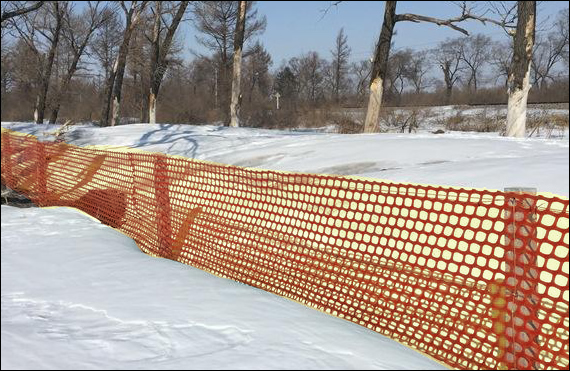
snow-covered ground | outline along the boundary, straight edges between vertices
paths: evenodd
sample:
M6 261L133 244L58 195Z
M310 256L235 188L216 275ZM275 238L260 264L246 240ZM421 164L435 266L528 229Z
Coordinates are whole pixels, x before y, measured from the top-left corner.
M536 138L520 139L502 137L495 133L453 132L437 135L428 132L417 134L366 134L352 135L332 134L309 130L297 131L279 131L259 129L161 124L135 124L115 127L101 128L90 126L74 126L67 135L67 142L81 146L92 145L120 145L228 164L267 169L360 176L404 182L502 190L507 187L535 187L540 192L547 192L566 197L570 197L569 176L569 137L553 139ZM3 127L36 135L41 139L51 138L43 133L54 131L56 127L26 123L2 123Z
M42 209L20 209L2 206L1 319L2 368L87 368L298 369L431 369L443 367L418 353L367 329L266 292L209 274L173 261L154 258L141 253L132 240L76 211L64 208ZM536 187L541 191L569 197L569 137L557 139L511 139L488 133L340 135L313 131L278 131L210 126L160 125L139 125L99 128L87 125L73 127L67 135L67 142L82 146L98 144L127 146L236 165L270 169L366 176L397 181L494 189L516 186ZM56 127L26 123L1 123L5 127L36 135L41 139L50 139L43 135Z
M170 260L151 257L142 253L131 239L79 212L68 208L42 209L20 209L3 205L1 209L1 369L318 369L444 369L439 364L404 346L365 328L258 289L213 275Z

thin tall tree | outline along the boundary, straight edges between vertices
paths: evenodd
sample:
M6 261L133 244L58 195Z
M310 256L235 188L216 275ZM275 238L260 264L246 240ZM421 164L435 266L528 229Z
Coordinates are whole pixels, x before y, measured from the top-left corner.
M149 122L152 124L156 123L156 108L158 96L161 84L167 69L169 62L167 58L171 50L175 33L189 4L189 1L181 1L178 6L170 24L166 24L162 10L162 1L156 1L154 10L155 14L153 32L151 42L150 86L149 99ZM165 36L161 37L163 30L167 30Z
M331 67L332 67L333 79L332 83L333 92L333 96L336 103L340 101L341 90L343 90L345 86L346 77L348 69L349 57L352 49L348 45L347 37L344 33L344 28L341 28L335 40L335 48L331 52L333 59Z
M121 99L122 85L131 37L149 1L140 2L136 1L131 1L128 9L125 1L121 1L120 5L125 15L125 26L122 41L111 72L109 75L105 84L104 100L101 114L100 123L101 126L115 125L119 123L119 118Z
M233 72L230 109L230 127L239 127L239 115L242 95L241 94L240 86L241 74L241 64L245 27L246 17L247 1L239 1L239 9L234 38Z
M80 16L73 17L71 13L65 19L65 25L63 35L69 45L72 56L71 61L64 76L60 87L51 100L51 112L49 122L51 124L55 124L60 110L63 93L68 92L71 81L79 66L80 59L84 54L93 34L105 21L105 16L109 16L108 8L104 7L100 9L101 1L93 2L89 1L87 10Z

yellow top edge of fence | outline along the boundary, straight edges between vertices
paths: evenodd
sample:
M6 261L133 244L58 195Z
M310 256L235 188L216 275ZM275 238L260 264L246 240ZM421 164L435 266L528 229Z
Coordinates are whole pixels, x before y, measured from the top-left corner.
M246 167L235 165L219 163L215 162L159 152L155 152L143 150L126 146L112 145L86 145L79 148L128 153L153 154L162 154L170 158L186 160L190 159L196 162L206 164L236 168L245 169L256 172L264 172L271 171L279 174L298 175L313 175L328 176L336 178L349 180L370 181L380 182L389 185L409 185L427 187L435 187L443 190L462 191L471 191L473 190L491 193L505 194L503 190L483 188L462 187L449 185L440 185L416 183L412 182L396 181L386 179L366 177L351 175L325 174L319 173L306 173L302 172L257 168ZM548 192L538 190L535 194L547 198L556 198L564 200L570 200L567 197ZM39 140L35 135L19 132L9 129L1 128L2 133L8 133L15 135L34 138ZM73 144L65 143L65 145L77 146Z

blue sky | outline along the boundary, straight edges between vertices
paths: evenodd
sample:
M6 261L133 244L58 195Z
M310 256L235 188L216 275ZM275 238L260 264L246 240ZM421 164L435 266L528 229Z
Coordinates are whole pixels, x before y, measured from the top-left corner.
M316 51L323 57L328 59L339 29L343 27L352 51L351 60L356 61L369 58L373 53L383 19L384 1L345 1L336 6L329 8L332 2L328 1L257 1L258 13L267 16L267 27L265 32L257 37L271 54L274 62L273 68L277 68L283 60L311 51ZM397 33L394 39L396 48L410 47L420 49L432 48L447 38L458 37L463 34L448 28L426 23L399 22L396 26ZM413 13L440 18L445 18L459 15L460 11L459 7L450 1L398 1L396 13ZM538 12L539 23L549 16L551 21L561 9L568 7L567 1L544 1L539 3ZM484 26L477 22L463 22L463 27L472 33L484 33L495 39L506 39L504 31L493 25ZM207 53L195 40L196 31L191 24L187 24L181 29L187 49ZM329 7L328 13L323 18L323 11Z

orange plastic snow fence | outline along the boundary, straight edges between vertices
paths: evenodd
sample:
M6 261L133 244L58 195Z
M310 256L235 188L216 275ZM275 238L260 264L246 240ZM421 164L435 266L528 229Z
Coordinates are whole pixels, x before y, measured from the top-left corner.
M35 137L2 130L1 179L9 187L22 192L40 206L72 206L133 238L145 253L175 260L291 299L333 315L360 324L423 353L451 368L538 369L569 367L569 200L557 197L460 188L394 183L371 179L262 170L225 165L122 148L84 147L38 141Z

